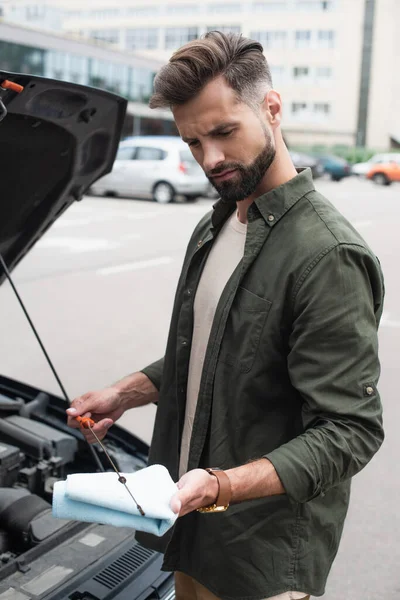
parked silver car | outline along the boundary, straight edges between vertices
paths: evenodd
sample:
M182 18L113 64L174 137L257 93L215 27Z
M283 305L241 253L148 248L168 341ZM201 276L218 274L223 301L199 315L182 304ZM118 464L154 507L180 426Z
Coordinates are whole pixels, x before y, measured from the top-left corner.
M91 187L90 192L94 195L107 195L129 197L149 197L160 203L168 203L174 201L177 196L183 196L188 202L207 194L209 183L203 171L193 157L188 147L179 137L165 136L136 136L125 140L120 143L117 155L112 172L100 179Z

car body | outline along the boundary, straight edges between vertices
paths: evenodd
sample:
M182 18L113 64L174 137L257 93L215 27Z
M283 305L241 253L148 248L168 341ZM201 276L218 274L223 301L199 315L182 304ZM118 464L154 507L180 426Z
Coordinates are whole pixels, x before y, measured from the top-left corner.
M5 598L45 600L73 599L124 600L171 600L174 596L173 575L161 571L162 556L141 546L135 541L135 530L53 518L51 506L54 483L72 473L85 473L110 469L103 450L88 445L81 431L67 427L65 411L69 400L0 375L0 595ZM22 74L0 72L0 160L2 179L2 199L0 206L0 284L4 281L28 250L73 202L80 199L96 179L111 171L126 110L126 100L116 95L93 88ZM121 472L131 472L147 466L148 445L117 425L112 428L104 442L108 452Z
M368 161L354 164L352 167L352 174L360 176L367 176L367 174L375 165L380 164L388 163L392 160L398 160L400 157L400 153L379 153L371 157Z
M323 155L318 157L318 159L322 165L324 170L325 174L329 175L332 181L340 181L345 178L351 175L351 167L347 161L339 157L332 155Z
M316 158L310 155L300 152L289 150L290 155L294 165L297 168L310 168L312 173L313 179L315 179L322 176L324 172L323 164Z
M188 147L178 136L137 136L123 140L120 144L112 172L99 180L92 186L90 191L95 195L109 195L127 197L137 197L152 198L159 203L168 203L174 201L177 196L183 196L186 200L190 201L202 196L206 196L208 189L208 181L202 169L194 159Z
M370 168L366 176L370 180L374 181L377 185L385 185L387 186L394 182L400 182L400 154L397 159L392 160L389 162L376 164Z

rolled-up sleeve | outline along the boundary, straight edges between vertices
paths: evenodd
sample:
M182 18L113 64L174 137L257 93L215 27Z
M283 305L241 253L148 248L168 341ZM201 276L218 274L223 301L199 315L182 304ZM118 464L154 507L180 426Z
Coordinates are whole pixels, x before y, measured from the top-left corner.
M141 371L143 373L147 376L157 389L160 390L161 386L163 370L164 366L164 357L143 368Z
M383 442L382 408L377 386L380 373L377 330L383 306L384 290L383 277L378 260L362 245L342 244L326 250L314 260L299 279L293 298L293 324L289 342L288 369L292 384L299 392L303 400L302 414L304 433L266 455L274 466L288 495L297 502L306 502L356 474L370 461Z

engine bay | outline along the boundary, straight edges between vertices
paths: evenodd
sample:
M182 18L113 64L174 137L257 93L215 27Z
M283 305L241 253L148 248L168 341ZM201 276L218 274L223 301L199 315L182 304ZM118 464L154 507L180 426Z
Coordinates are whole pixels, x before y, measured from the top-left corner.
M95 451L89 446L81 432L67 427L65 410L67 405L62 399L0 377L0 578L2 568L28 551L70 527L71 523L53 518L51 512L53 486L56 481L66 479L68 474L99 471L99 461L105 470L109 470L109 464L103 450L96 445ZM130 472L146 467L148 446L118 426L114 426L103 442L108 452L121 472Z

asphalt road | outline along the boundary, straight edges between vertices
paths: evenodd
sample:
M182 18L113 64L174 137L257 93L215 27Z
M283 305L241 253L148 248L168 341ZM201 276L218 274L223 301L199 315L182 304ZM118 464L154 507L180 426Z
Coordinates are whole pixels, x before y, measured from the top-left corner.
M160 357L164 350L175 288L188 239L194 226L213 202L204 199L193 205L179 204L160 206L148 201L106 199L89 197L70 208L14 271L14 279L70 397L104 386ZM400 596L400 553L398 542L400 523L398 504L400 493L399 463L400 451L399 431L400 417L398 363L400 355L400 282L398 260L400 253L400 187L378 188L369 182L352 179L335 184L321 179L315 184L349 219L362 234L381 260L386 280L386 303L380 331L380 352L382 367L380 386L385 412L386 439L382 448L363 472L354 479L351 505L340 550L329 580L325 600L398 600ZM0 302L3 318L0 323L0 361L3 374L55 393L59 390L8 284L0 288ZM150 441L155 407L147 407L124 415L123 424L145 440Z

